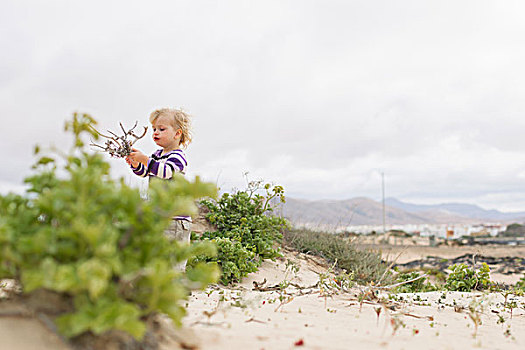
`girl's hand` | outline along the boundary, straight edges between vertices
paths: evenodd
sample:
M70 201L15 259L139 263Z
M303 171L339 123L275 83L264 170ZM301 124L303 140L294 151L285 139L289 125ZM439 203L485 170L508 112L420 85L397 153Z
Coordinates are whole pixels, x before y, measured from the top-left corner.
M129 156L126 156L125 161L126 159L126 163L134 168L138 168L137 167L139 163L139 162L134 161L133 162Z
M145 166L147 166L149 158L149 157L138 150L133 148L131 153L126 158L127 162L129 158L130 163L127 163L135 167L137 167L139 162L140 163L141 163Z

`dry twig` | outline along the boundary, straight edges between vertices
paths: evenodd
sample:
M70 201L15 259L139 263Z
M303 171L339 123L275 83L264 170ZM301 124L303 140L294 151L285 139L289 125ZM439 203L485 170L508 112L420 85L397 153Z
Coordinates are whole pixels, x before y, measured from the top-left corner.
M406 284L413 282L422 278L428 277L428 275L426 273L415 278L405 281L401 282L391 285L380 287L381 286L373 287L370 288L374 289L382 289L380 290L386 289L390 289Z
M148 127L144 127L143 135L137 135L132 131L137 127L138 122L136 122L134 126L130 129L126 131L121 122L119 124L123 132L123 136L119 136L111 131L107 130L111 136L105 135L101 133L91 126L92 131L93 130L100 136L107 139L105 145L103 146L93 143L92 141L91 146L97 147L108 153L113 157L122 158L127 156L131 153L133 145L140 139L144 137L146 134Z

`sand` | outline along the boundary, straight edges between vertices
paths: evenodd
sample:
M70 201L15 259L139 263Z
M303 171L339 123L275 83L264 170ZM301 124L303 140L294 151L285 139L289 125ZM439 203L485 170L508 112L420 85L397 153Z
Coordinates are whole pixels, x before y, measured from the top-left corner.
M428 256L437 256L448 259L457 257L466 254L473 254L497 257L504 257L508 256L525 258L525 246L493 245L480 245L450 246L442 245L437 247L425 246L381 245L374 245L367 248L381 252L384 260L392 260L397 258L397 262L401 263L424 258Z
M525 246L491 245L450 246L442 245L438 247L422 246L382 245L369 246L367 248L381 252L383 260L391 262L394 261L401 264L420 259L424 259L429 256L437 256L444 259L452 259L467 254L473 254L476 256L488 256L497 258L512 257L522 257L525 264ZM494 272L498 270L496 267L492 266L491 278L494 282L503 283L511 285L515 284L524 274L505 274Z
M266 285L273 285L288 279L302 286L310 286L319 280L318 273L327 271L312 260L304 260L304 256L287 253L285 260L264 262L260 272L250 276L236 288L219 288L193 294L188 304L189 313L184 322L184 326L192 329L198 334L201 349L396 349L516 349L525 348L525 297L513 297L518 307L513 310L512 319L509 310L503 307L504 297L498 293L478 293L440 292L396 295L402 299L390 305L396 310L387 309L374 299L361 305L357 297L364 288L353 288L350 292L324 297L315 288L302 290L313 293L299 296L296 289L292 300L281 306L279 300L280 293L276 291L266 292L254 291L252 282L267 279ZM293 259L300 268L296 275L286 270L286 259ZM480 317L481 323L476 333L472 317ZM388 298L388 293L382 293L381 297ZM293 294L294 288L289 286L289 291ZM376 310L381 310L378 318Z
M504 306L504 296L499 293L480 293L438 292L411 294L397 294L389 299L389 292L381 292L378 298L368 295L361 305L359 296L368 291L365 287L354 287L344 292L311 287L327 274L328 266L322 260L288 251L282 259L264 262L259 272L250 275L240 284L234 287L214 286L205 291L193 292L187 303L188 316L183 319L183 329L174 329L169 319L160 316L156 332L159 337L161 350L186 349L423 349L525 349L525 297L508 296L507 305L516 304L512 311ZM0 319L0 349L65 349L69 347L41 321L22 317L9 317L4 304L3 315ZM285 292L276 290L270 291L254 290L254 282L258 283L260 289L277 285L284 281L290 282ZM478 318L481 322L476 332L475 322ZM293 265L299 268L293 272ZM295 288L302 286L312 288Z

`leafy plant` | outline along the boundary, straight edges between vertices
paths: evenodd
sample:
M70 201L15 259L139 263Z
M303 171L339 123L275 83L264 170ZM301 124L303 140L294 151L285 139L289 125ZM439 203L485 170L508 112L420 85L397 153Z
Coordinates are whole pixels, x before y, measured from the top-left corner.
M524 275L516 284L515 288L516 290L520 290L524 292L525 292L525 273Z
M470 268L465 264L454 264L448 268L452 271L447 278L444 288L451 291L463 291L468 292L472 290L482 290L488 288L493 284L489 276L490 271L489 266L484 262L479 270L475 270L474 268Z
M410 293L425 292L436 291L437 287L430 282L426 282L426 278L422 277L414 281L407 283L401 285L392 290L396 293ZM421 276L419 272L413 271L415 272L401 273L396 277L396 283L400 283L412 280L417 278Z
M468 315L469 317L472 321L474 325L474 333L472 334L474 338L477 336L478 329L480 325L482 325L481 315L483 314L484 308L482 302L474 299L470 303L468 308L469 312Z
M288 224L284 218L272 215L274 210L275 201L284 202L284 190L281 186L263 185L261 181L249 182L247 190L231 193L224 193L219 200L205 200L201 202L209 211L205 218L216 227L217 231L205 232L200 236L193 235L192 240L208 241L213 242L217 245L218 253L216 257L198 257L192 260L191 263L202 261L215 262L222 268L221 283L226 285L240 280L249 273L257 271L263 259L273 259L281 255L276 243L283 237L281 232ZM262 190L265 194L259 194Z
M194 258L191 262L191 265L202 261L207 262L215 262L221 267L222 273L219 281L226 286L231 282L235 281L239 281L249 273L258 271L259 260L254 252L246 248L238 241L222 237L216 236L210 241L216 244L217 248L217 255L213 257L207 256L199 256ZM195 235L193 239L199 239ZM205 241L208 239L201 239L201 241Z
M341 292L349 292L350 288L355 284L353 271L349 273L343 270L338 273L335 272L334 269L336 262L324 273L319 273L319 280L318 284L320 289L320 295L325 297Z
M56 319L57 327L64 336L71 337L90 331L97 334L113 329L123 330L140 339L145 331L144 317L156 312L161 312L171 317L177 325L186 311L178 302L186 297L190 287L202 288L218 279L217 266L200 263L185 273L172 269L174 264L196 255L214 254L214 246L203 244L190 246L168 241L163 233L175 213L189 215L197 211L192 201L203 196L213 196L216 190L212 184L202 183L197 177L193 183L179 177L170 182L152 182L149 192L150 200L146 201L141 198L138 190L128 187L123 180L115 181L109 175L109 164L99 155L86 151L83 136L87 134L96 139L98 135L91 128L96 122L89 115L74 114L73 119L66 123L65 129L74 135L74 144L68 153L56 150L50 155L41 157L35 164L36 174L25 179L28 189L25 195L8 194L0 197L0 278L14 278L20 281L24 294L43 289L54 291L72 299L74 308ZM36 146L35 154L41 150Z

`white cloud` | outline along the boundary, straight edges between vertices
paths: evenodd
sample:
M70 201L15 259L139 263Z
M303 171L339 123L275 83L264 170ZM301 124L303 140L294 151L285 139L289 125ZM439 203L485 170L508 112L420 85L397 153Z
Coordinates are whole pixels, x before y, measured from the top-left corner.
M525 146L521 136L525 126L525 78L523 37L525 25L521 17L525 5L519 2L439 1L376 1L358 2L336 1L257 2L235 1L152 2L96 1L82 4L65 1L7 1L0 16L4 32L0 39L4 54L0 59L0 115L7 131L0 140L0 156L11 161L0 173L0 182L18 185L32 162L31 150L34 143L68 146L61 133L63 121L75 110L90 112L100 121L102 129L116 128L118 121L147 123L147 116L154 108L169 105L184 107L195 115L195 143L189 147L190 172L219 183L225 188L243 186L242 172L283 184L290 195L312 198L344 198L362 195L377 198L380 194L380 170L385 172L388 194L427 202L458 199L501 208L525 208L512 194L521 193L525 163L522 156ZM138 184L121 161L112 161L114 173ZM140 142L140 147L149 153L156 147L150 139Z

